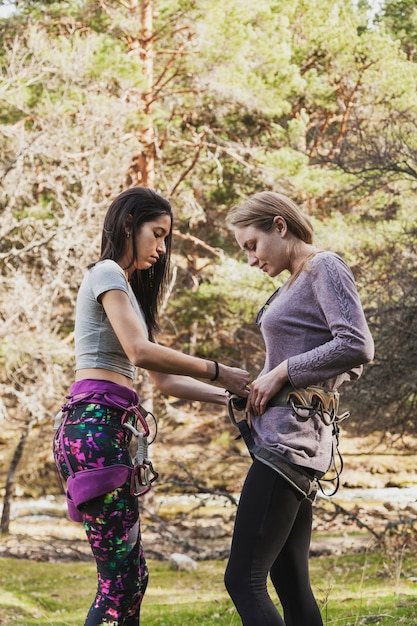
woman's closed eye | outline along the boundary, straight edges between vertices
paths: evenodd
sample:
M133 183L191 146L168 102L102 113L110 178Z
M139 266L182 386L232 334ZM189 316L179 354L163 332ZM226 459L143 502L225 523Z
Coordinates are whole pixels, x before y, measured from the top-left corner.
M245 243L244 249L246 252L247 253L251 253L256 252L256 244L255 242Z
M156 240L161 240L161 244L162 242L164 246L167 244L168 237L165 232L155 232L154 235Z

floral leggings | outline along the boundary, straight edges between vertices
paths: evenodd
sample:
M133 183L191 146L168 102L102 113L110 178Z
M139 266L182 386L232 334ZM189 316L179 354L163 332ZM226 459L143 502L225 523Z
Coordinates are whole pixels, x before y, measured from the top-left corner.
M138 498L130 495L130 481L113 491L90 501L83 508L83 523L97 565L98 583L97 592L86 619L85 626L111 625L116 626L138 626L141 602L148 582L148 571L141 544ZM121 427L121 411L101 404L77 404L70 410L64 428L63 439L68 458L74 471L99 467L119 463L131 465L129 450L130 433ZM54 439L54 457L64 481L69 477L69 471L62 454L58 433Z

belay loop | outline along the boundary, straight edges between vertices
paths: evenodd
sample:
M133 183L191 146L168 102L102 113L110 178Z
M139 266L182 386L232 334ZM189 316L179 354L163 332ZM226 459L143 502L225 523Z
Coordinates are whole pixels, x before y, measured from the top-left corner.
M133 459L133 467L130 487L131 495L137 497L142 496L150 490L154 481L159 477L159 473L154 470L153 465L148 455L148 446L155 440L157 433L157 422L155 417L151 412L146 410L142 405L138 405L134 411L136 418L135 426L122 419L122 425L136 436L138 441L136 453ZM149 414L153 418L155 426L155 433L150 442L148 440L150 430L146 419ZM142 432L137 429L140 424Z

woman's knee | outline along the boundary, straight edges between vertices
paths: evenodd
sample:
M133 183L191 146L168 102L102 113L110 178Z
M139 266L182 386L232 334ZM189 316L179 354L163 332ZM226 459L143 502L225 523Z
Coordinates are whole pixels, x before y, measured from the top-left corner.
M241 569L235 567L233 562L229 561L226 568L224 576L224 583L227 591L232 599L236 598L240 593L244 585L245 587Z
M229 562L227 565L224 576L224 582L226 589L229 593L229 595L232 595L232 590L234 586L234 576Z
M260 569L253 565L246 568L240 564L229 561L224 576L224 582L226 589L233 600L243 598L254 597L265 592L267 585L267 579L268 571L264 568Z

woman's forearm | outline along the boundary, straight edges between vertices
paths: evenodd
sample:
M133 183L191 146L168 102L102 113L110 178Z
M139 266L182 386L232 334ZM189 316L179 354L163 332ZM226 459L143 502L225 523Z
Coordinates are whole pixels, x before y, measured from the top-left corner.
M216 404L227 405L227 396L224 389L196 380L192 377L166 374L162 374L158 372L149 371L150 376L155 384L162 393L183 399L192 401L211 402Z

